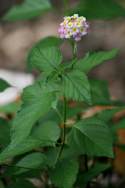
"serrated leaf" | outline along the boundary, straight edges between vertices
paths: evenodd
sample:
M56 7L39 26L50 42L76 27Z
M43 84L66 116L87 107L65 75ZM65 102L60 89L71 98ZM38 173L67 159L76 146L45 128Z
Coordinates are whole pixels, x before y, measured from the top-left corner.
M18 175L22 173L26 172L33 169L34 171L34 169L38 170L36 169L41 169L45 166L46 158L44 154L37 152L36 153L32 153L27 155L24 157L19 161L15 164L15 167L19 167L18 170L16 170L15 174Z
M51 108L51 106L52 102L55 97L53 92L48 92L46 87L41 88L39 85L33 85L24 90L23 99L24 103L19 113L18 112L13 122L12 129L11 143L12 145L16 145L28 137L33 127L33 126L39 118L43 117Z
M50 4L49 0L24 0L24 2L22 4L18 5L16 5L10 9L6 15L5 15L3 19L9 21L13 21L24 20L31 19L35 17L39 16L44 12L50 9L51 8L51 4Z
M117 2L119 1L111 0L93 0L95 1L91 0L81 0L78 6L74 11L76 14L76 12L80 14L81 15L83 15L89 19L111 19L119 17L125 16L125 9Z
M108 127L104 122L95 118L87 118L89 119L85 119L79 122L75 125L73 127L69 135L68 140L69 146L76 148L83 154L87 154L89 156L98 156L113 157L113 140L112 135L109 128Z
M29 54L28 58L29 66L31 66L31 68L35 68L41 71L49 73L57 70L58 67L62 61L62 57L61 52L58 48L54 46L50 47L43 47L43 46L42 42L40 45L33 47Z
M117 49L114 49L110 51L106 51L91 53L90 54L88 53L85 57L85 58L79 60L79 61L75 63L75 68L80 69L80 70L85 72L87 73L97 66L104 62L114 58L117 55L118 51Z
M77 176L79 166L78 168L78 162L76 160L72 160L68 161L69 160L63 160L65 161L58 162L56 166L50 173L50 177L52 181L54 184L55 185L59 188L72 188L74 183L75 183Z
M62 92L64 93L65 97L78 101L84 101L90 104L91 104L91 100L90 89L89 83L86 75L82 72L78 70L73 70L73 71L68 73L63 76Z
M0 78L0 92L2 92L9 87L10 87L10 84L4 80Z
M41 140L45 142L46 141L55 142L59 139L60 135L60 129L57 123L52 121L47 121L35 127L32 133L32 136L37 139Z

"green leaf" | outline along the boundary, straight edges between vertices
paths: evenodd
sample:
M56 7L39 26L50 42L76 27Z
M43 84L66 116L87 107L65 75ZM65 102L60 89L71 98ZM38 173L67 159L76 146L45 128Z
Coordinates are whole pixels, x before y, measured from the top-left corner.
M86 154L89 156L98 156L113 157L113 140L112 135L109 128L108 127L104 122L95 118L89 118L81 121L74 125L68 137L68 145L72 147L76 150L79 150L81 154Z
M14 102L0 106L0 112L7 114L11 114L16 113L19 109L21 105L21 101L18 101Z
M16 163L15 167L19 167L18 170L16 170L15 174L18 175L31 170L34 169L32 170L37 169L35 170L39 169L38 170L43 168L45 166L46 158L44 154L37 152L36 153L32 153L27 155L18 162Z
M4 147L8 145L10 140L10 127L9 123L5 120L1 118L0 119L0 147Z
M33 52L31 51L35 49L33 48L42 48L55 47L53 46L57 47L61 45L63 41L62 39L52 36L50 36L45 38L44 38L39 41L35 44L31 50L30 54L31 53Z
M63 76L62 91L67 98L72 99L78 101L84 101L90 104L91 104L91 100L90 89L89 83L87 77L84 73L79 70L73 70L73 71L68 73Z
M100 64L104 62L114 58L117 55L118 51L117 49L114 49L110 51L106 51L91 53L89 55L89 53L84 57L86 58L81 59L75 64L75 68L80 69L80 70L85 72L87 73Z
M21 142L26 138L28 137L33 127L33 126L36 122L38 120L46 114L51 109L51 105L54 98L54 93L47 90L47 87L43 87L43 88L38 85L32 85L34 86L30 86L24 90L23 97L23 103L24 103L19 113L18 112L13 122L12 129L11 144L16 145Z
M9 87L10 87L10 84L6 82L6 81L0 78L0 92L2 92Z
M84 173L80 176L80 181L79 179L80 182L79 183L83 185L86 185L89 181L90 183L92 179L93 179L109 168L112 166L109 164L100 163L96 163L93 167L91 167L88 171Z
M32 183L27 180L25 180L19 179L21 180L17 180L16 183L12 183L11 185L7 186L7 188L35 188L35 187Z
M117 2L119 1L111 0L93 0L95 1L91 0L81 0L80 4L78 6L74 11L78 13L83 16L83 15L89 19L111 19L113 18L125 16L125 9Z
M28 152L33 150L34 149L41 147L51 146L55 146L56 143L55 142L51 140L50 142L50 140L42 141L40 138L39 140L32 137L27 137L29 138L24 139L22 142L15 145L13 143L8 146L0 155L0 164L5 163L6 163L6 160L22 154L24 154Z
M37 45L33 48L29 54L28 61L30 64L31 68L36 68L41 71L43 71L47 73L49 73L57 70L58 67L62 61L62 56L60 51L59 48L55 47L56 46L48 47L43 47L43 43L41 43L41 44L37 46Z
M24 2L22 4L18 5L16 5L10 9L8 13L5 15L3 19L9 21L25 20L34 18L35 17L39 16L44 12L50 9L51 7L49 0L24 0Z
M76 160L72 160L68 161L69 160L63 160L65 161L58 162L56 166L50 173L50 177L54 185L55 185L59 188L72 188L74 183L75 183L77 176L79 166L78 168L78 162Z
M60 129L56 122L51 121L47 121L35 127L32 133L32 136L35 138L43 141L46 142L46 141L55 142L59 139L60 135Z
M96 105L99 104L109 104L111 103L109 91L108 87L108 83L106 81L102 80L98 80L92 79L94 80L89 80L90 84L92 99L92 104Z

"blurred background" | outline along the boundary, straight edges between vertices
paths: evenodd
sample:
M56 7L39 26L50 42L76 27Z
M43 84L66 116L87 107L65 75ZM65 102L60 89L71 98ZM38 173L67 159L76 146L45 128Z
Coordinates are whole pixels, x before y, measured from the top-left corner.
M83 56L87 51L108 50L114 48L119 48L119 54L117 58L113 61L102 65L94 71L93 70L92 76L107 80L109 82L111 95L116 98L124 100L125 90L124 82L125 80L125 73L124 75L125 67L125 17L118 14L118 15L113 13L113 17L108 11L105 3L101 0L96 0L94 5L92 5L91 9L94 13L94 9L100 10L101 14L97 13L100 12L96 10L97 15L92 15L90 16L87 11L90 26L90 30L88 35L80 42L79 47L79 56ZM64 15L64 5L62 0L52 0L52 9L47 12L41 16L27 21L17 21L11 22L7 20L6 21L1 19L0 26L0 76L2 75L3 78L7 77L7 75L4 76L3 69L5 70L22 72L26 72L27 68L26 59L28 51L34 43L43 38L51 35L58 36L57 32L59 24L62 20ZM24 2L21 0L0 0L0 14L1 18L14 6ZM73 9L81 13L82 10L76 8L79 4L79 0L70 0L68 6ZM63 50L64 54L66 58L71 58L71 50L68 45L64 45ZM125 9L125 0L118 0L118 5ZM25 82L32 82L33 78ZM111 12L110 2L108 5ZM12 71L12 75L15 73ZM10 77L7 79L11 79L9 74ZM86 17L86 10L85 15Z
M113 98L120 100L125 101L125 0L51 0L50 8L43 10L42 15L35 17L31 19L20 19L15 17L14 20L10 11L16 6L22 6L24 2L23 0L0 0L0 78L2 78L8 82L13 86L0 94L0 117L2 112L9 113L15 112L17 107L13 104L4 108L1 107L4 105L19 99L22 89L34 81L35 74L31 73L28 69L27 62L27 57L28 51L33 47L34 43L45 37L50 36L58 36L58 29L59 25L63 18L68 13L78 13L81 15L86 16L90 25L90 29L88 35L83 38L78 44L78 56L83 57L87 52L105 50L110 50L113 48L118 48L119 52L118 56L113 60L109 62L103 64L91 72L90 77L107 80L109 84L110 93ZM125 153L118 149L116 164L116 168L120 175L125 173L124 171L125 167ZM66 42L62 47L62 49L65 59L70 59L72 55L71 48ZM118 177L114 175L112 181L118 182ZM125 130L122 134L123 141L125 138ZM105 180L103 179L102 183L104 184ZM39 3L37 8L39 11ZM121 187L125 186L125 182ZM29 0L24 0L27 2Z

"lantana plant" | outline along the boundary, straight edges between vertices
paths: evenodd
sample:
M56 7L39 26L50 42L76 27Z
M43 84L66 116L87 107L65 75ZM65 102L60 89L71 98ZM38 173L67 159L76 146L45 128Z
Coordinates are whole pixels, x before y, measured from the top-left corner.
M22 105L12 122L11 129L11 138L8 146L4 146L1 154L0 155L0 164L6 165L5 172L6 176L13 177L8 187L18 186L19 182L23 179L24 184L30 187L34 187L30 180L34 177L39 179L44 187L52 188L56 187L61 188L77 188L90 187L97 183L95 178L102 172L110 168L110 161L114 156L113 147L114 141L113 132L111 128L108 124L113 114L121 109L123 107L110 109L110 111L99 114L86 115L87 111L97 105L103 105L107 104L115 107L116 103L112 101L108 92L106 82L88 78L88 73L98 65L115 57L118 51L114 49L110 51L104 51L92 53L87 53L84 58L78 59L77 56L77 46L79 41L88 33L89 25L85 17L75 14L72 16L65 17L59 28L59 38L53 37L48 37L43 39L33 46L28 55L28 68L37 70L40 74L34 84L24 89L22 96ZM65 62L60 49L61 44L67 39L73 48L73 54L70 60Z

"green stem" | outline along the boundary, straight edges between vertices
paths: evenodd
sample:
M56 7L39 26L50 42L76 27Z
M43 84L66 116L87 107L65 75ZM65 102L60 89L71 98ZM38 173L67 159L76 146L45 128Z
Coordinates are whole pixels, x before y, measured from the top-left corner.
M73 59L77 58L77 43L75 42L74 41L72 47L73 45Z
M72 41L70 41L72 48L73 60L72 65L72 69L73 67L76 62L77 56L77 42L75 41L70 40Z
M67 106L67 102L65 96L64 98L64 105L63 118L63 124L64 128L63 126L62 139L62 143L61 147L57 156L56 162L57 164L57 162L61 156L63 150L65 145L66 135L66 125L67 113L67 109L66 111Z

